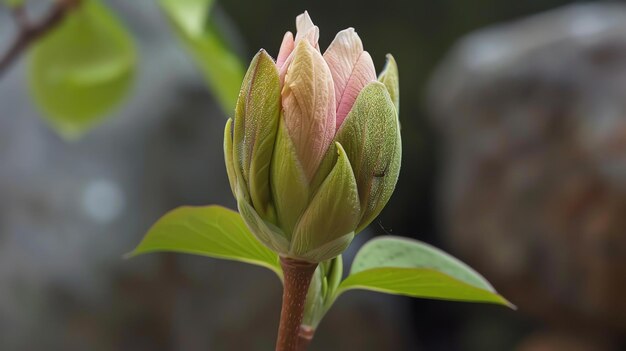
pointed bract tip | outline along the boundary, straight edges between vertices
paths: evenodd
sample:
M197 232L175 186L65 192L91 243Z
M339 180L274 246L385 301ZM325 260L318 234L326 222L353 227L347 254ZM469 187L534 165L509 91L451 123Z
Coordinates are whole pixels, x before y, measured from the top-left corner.
M394 57L391 53L387 53L385 56L386 60L385 59L385 64L381 73L385 71L389 68L392 67L397 71L397 63Z
M261 63L261 60L266 60L274 64L274 58L264 49L260 49L257 53L253 59L251 64L253 64L257 65Z
M345 29L338 32L330 46L336 45L340 43L347 46L352 46L356 48L361 51L363 50L363 46L360 38L357 33L353 27L349 27Z
M283 37L276 60L276 64L279 70L280 70L293 50L294 48L294 38L293 34L288 30Z
M337 155L339 156L344 155L346 154L345 150L339 141L335 141L336 151L337 149Z
M298 32L305 32L309 29L315 26L308 12L309 11L304 11L304 12L296 17L296 27Z

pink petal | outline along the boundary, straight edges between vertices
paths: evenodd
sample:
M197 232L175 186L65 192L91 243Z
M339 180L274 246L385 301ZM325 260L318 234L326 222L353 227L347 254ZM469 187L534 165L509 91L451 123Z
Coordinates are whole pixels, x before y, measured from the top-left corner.
M371 82L376 80L375 68L371 57L368 52L364 51L355 65L352 74L349 79L347 84L344 89L337 108L337 121L336 128L339 128L352 108L359 94L364 87Z
M295 40L288 56L282 61L282 65L278 66L281 84L283 84L288 68L293 59L293 47L297 46L300 41L307 40L319 53L319 46L318 42L319 38L319 29L312 21L307 11L304 12L296 17L296 26L297 30ZM285 39L283 39L283 44L285 43ZM282 45L281 47L281 53L282 51ZM279 61L277 58L277 64Z
M292 53L288 56L286 60L283 64L279 69L279 75L281 86L284 85L285 77L287 73L288 69L291 64L293 60L293 50Z
M295 148L300 162L309 180L313 178L335 134L336 119L335 114L335 98L334 87L330 70L322 56L308 41L300 41L291 55L291 60L285 78L282 93L282 104L286 126Z
M359 37L352 27L339 32L324 54L324 58L328 64L333 78L335 88L336 112L336 128L338 129L351 109L359 93L368 83L376 80L376 74L373 62L369 53L363 50L363 46Z
M318 39L319 41L319 28L314 25L307 11L304 12L304 13L296 17L296 25L297 31L295 40L297 45L297 42L304 39L309 41L313 47L319 50Z
M283 38L279 51L276 62L276 67L280 70L289 56L295 47L293 34L290 32L286 32Z

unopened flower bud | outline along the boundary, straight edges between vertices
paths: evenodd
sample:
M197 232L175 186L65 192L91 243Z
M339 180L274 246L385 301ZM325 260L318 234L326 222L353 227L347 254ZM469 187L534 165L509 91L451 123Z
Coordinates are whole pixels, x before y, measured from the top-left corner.
M319 31L306 12L296 18L298 32L295 37L289 32L285 35L276 62L263 49L255 56L245 77L239 97L234 120L229 120L226 125L224 147L229 180L241 214L249 228L262 243L283 256L313 262L320 262L335 257L345 250L355 235L369 224L380 212L391 196L397 180L400 167L401 147L398 117L398 77L395 62L390 55L383 73L377 79L372 59L353 28L340 31L322 56L318 46Z

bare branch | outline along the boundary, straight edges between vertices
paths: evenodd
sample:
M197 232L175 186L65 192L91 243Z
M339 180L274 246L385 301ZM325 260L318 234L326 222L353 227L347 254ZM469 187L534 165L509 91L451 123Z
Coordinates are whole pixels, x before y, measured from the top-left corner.
M12 9L12 14L15 20L18 30L17 36L6 52L0 56L0 79L10 66L25 50L32 43L49 32L53 28L60 24L65 17L69 12L80 4L81 0L57 0L39 22L32 23L28 20L25 9L22 5L16 7Z

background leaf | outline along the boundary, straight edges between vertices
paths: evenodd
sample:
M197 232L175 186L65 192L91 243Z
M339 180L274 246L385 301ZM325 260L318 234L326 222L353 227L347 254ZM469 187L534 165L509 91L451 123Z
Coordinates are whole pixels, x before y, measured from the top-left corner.
M22 5L24 2L24 0L3 0L4 4L9 7L16 7Z
M103 119L104 115L120 102L130 87L136 64L136 52L131 38L117 20L98 0L86 0L70 12L60 25L33 45L29 65L29 84L36 102L43 112L44 116L55 129L66 138L75 138Z
M179 28L184 34L194 37L200 37L203 35L208 18L209 12L214 0L161 0L160 2L163 9L169 17Z
M408 296L474 302L487 302L512 306L508 301L498 294L490 284L479 274L464 263L444 252L427 244L412 239L388 236L374 239L365 244L357 254L352 265L350 274L340 285L338 294L350 289L362 289Z
M177 34L193 57L202 72L209 87L226 113L230 115L234 110L245 71L245 67L239 58L220 36L215 25L211 21L209 15L213 0L159 0L161 7L175 27Z
M156 252L171 252L193 254L248 263L268 268L282 278L282 273L278 261L278 256L260 243L249 231L238 213L224 207L212 205L213 206L193 207L186 206L177 208L164 215L150 229L136 249L128 256L133 257L140 254Z

